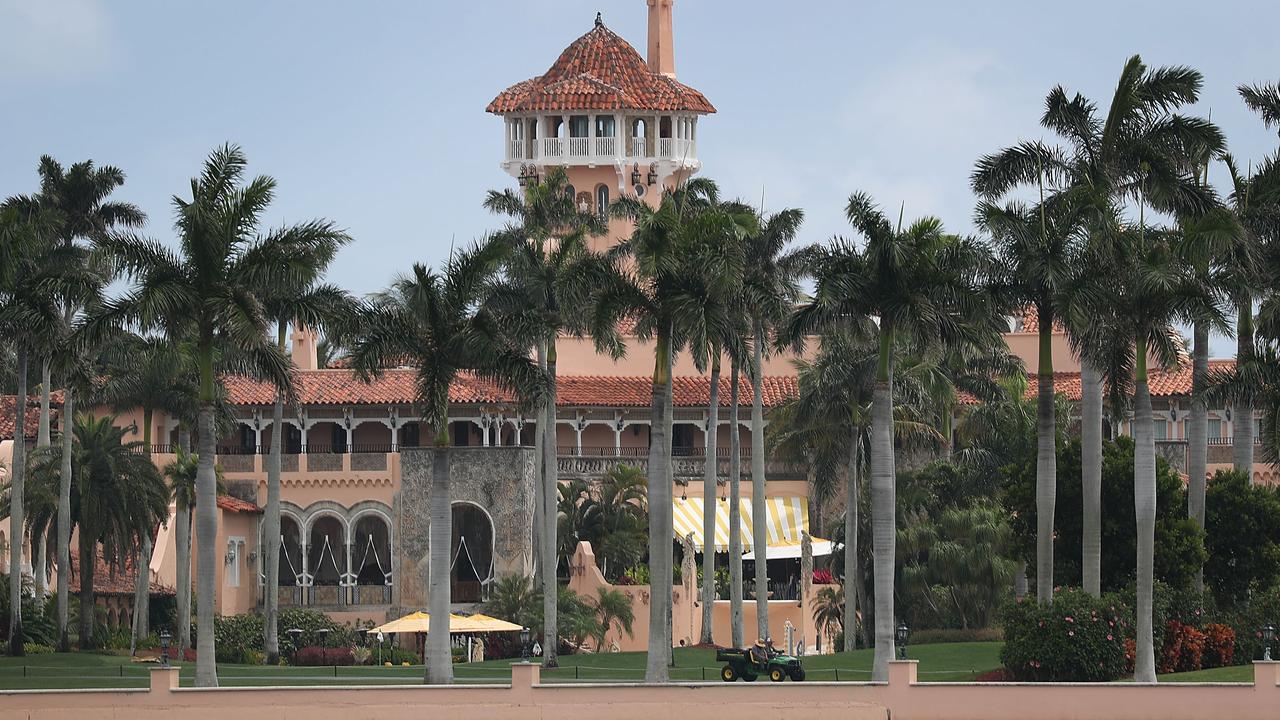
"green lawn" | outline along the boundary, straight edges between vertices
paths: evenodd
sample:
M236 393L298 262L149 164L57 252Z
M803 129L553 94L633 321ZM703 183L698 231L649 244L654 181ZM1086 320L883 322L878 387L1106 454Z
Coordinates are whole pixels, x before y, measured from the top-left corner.
M1253 683L1253 665L1237 665L1206 670L1168 674L1159 676L1159 682L1170 682L1197 683L1201 682L1226 683Z
M0 689L87 688L141 688L147 686L150 664L134 663L123 656L73 653L40 655L23 658L0 657ZM417 683L423 676L423 667L271 667L223 664L218 667L221 685L301 685ZM921 679L935 681L965 681L998 666L999 643L961 643L912 647L908 656L921 661ZM643 676L645 653L620 653L616 654L563 656L560 669L542 671L543 682L608 681L639 681ZM808 657L803 661L810 680L866 681L870 678L872 650L844 654ZM717 680L719 667L710 649L677 649L672 679L688 681ZM509 659L455 665L455 675L460 682L508 682L510 677ZM194 672L192 664L180 665L182 685L191 685Z
M0 656L0 689L105 688L146 688L151 664L133 663L125 656L74 653L13 658ZM220 683L225 686L290 685L411 684L422 682L423 667L272 667L224 664L219 666ZM1000 643L952 643L909 647L909 657L920 661L919 676L923 682L965 682L999 667ZM564 656L558 669L542 671L543 682L637 681L643 678L645 653ZM863 650L850 653L807 657L804 662L808 679L816 681L869 681L873 651ZM677 649L671 679L679 681L716 681L719 668L710 649ZM468 683L508 683L510 676L509 659L454 665L457 680ZM1164 682L1252 682L1252 667L1240 666L1160 676ZM195 674L192 663L179 666L182 685L191 686Z

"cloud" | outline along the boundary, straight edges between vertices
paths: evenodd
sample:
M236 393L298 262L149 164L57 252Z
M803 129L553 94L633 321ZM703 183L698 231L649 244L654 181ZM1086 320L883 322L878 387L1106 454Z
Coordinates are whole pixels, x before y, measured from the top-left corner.
M98 0L0 0L0 78L24 80L40 80L81 76L101 69L111 58L109 43L110 28L102 2Z

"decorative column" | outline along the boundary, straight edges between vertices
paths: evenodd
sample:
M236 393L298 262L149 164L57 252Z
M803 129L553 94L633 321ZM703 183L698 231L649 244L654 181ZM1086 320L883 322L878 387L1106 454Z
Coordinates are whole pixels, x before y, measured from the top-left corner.
M625 428L625 424L621 415L616 413L615 418L614 428L615 443L614 447L615 451L615 455L621 455L621 434Z
M388 406L388 424L391 430L391 452L398 452L399 446L398 430L399 422L398 411L394 408Z

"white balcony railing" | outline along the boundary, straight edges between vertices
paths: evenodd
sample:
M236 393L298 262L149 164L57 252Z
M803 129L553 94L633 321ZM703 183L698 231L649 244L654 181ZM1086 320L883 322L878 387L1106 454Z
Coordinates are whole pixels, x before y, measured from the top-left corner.
M531 141L522 139L508 139L505 144L505 161L510 162L521 162L531 160L547 164L591 164L608 165L618 161L626 163L646 163L654 161L668 161L678 163L696 162L696 146L693 140L674 138L660 138L653 142L645 138L592 137L579 137L561 138L537 138ZM620 148L626 152L620 153Z

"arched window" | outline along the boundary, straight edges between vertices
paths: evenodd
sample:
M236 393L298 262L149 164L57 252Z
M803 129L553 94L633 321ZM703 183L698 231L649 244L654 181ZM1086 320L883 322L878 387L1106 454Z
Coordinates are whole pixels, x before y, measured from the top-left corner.
M567 184L565 187L565 196L571 203L576 201L576 191L575 187L571 184Z
M600 217L606 217L608 213L609 203L609 190L608 186L604 184L599 184L596 189L595 203L597 212Z

